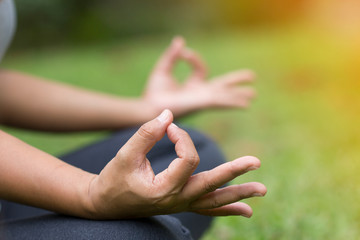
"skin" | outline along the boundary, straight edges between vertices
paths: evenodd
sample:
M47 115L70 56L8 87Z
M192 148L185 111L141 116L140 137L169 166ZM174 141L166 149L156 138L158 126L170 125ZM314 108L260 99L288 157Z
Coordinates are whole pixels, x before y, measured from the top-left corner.
M251 71L245 70L235 71L215 78L206 82L206 67L197 53L185 47L185 41L181 38L177 37L159 59L150 76L142 98L123 98L86 90L56 82L47 80L17 72L0 70L0 123L11 126L47 131L77 131L92 130L115 129L129 126L140 125L154 118L165 109L171 110L176 118L196 111L215 107L220 108L236 107L247 108L255 94L254 89L242 85L253 81L254 75ZM183 60L192 66L193 70L189 78L183 85L178 84L172 73L173 68L179 60Z
M183 115L190 112L210 108L228 108L233 107L242 108L246 108L254 97L255 93L253 89L243 85L254 81L255 74L249 70L240 70L224 74L207 81L207 67L199 55L191 49L186 48L184 39L177 37L173 39L171 45L157 62L149 79L145 92L144 97L146 101L162 109L168 108L174 113L175 117ZM191 66L193 71L183 85L178 84L177 80L172 76L172 71L178 60L183 60Z
M84 90L11 71L0 71L0 123L6 125L46 131L73 131L111 129L143 124L98 175L89 173L72 166L17 139L0 130L0 165L2 170L0 176L0 198L22 203L70 215L93 219L118 219L133 218L187 211L216 216L237 215L248 217L252 215L251 207L238 201L245 198L265 195L267 189L263 184L255 182L234 185L219 189L220 186L249 171L260 167L260 161L254 157L241 157L211 170L192 175L200 160L191 139L187 133L172 123L173 119L191 112L214 107L246 107L254 95L254 91L240 84L252 81L254 75L249 71L237 71L206 81L206 67L197 53L185 47L184 39L177 37L159 59L152 72L142 97L134 99L122 98ZM146 154L166 133L173 144L178 157L174 159L167 169L155 176ZM178 84L172 74L173 66L182 59L192 66L193 72L183 85Z

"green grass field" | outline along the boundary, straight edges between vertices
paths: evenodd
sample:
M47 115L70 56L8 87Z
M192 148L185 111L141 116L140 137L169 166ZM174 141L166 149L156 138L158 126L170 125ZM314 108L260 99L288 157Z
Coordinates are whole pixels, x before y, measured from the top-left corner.
M356 239L360 236L360 200L359 175L360 141L358 84L348 63L352 58L351 48L315 31L286 29L274 31L242 32L237 33L229 32L187 36L189 45L201 52L208 63L212 76L242 67L255 70L258 76L255 85L259 95L251 108L245 111L235 110L209 110L181 119L182 123L202 130L214 138L222 148L229 160L245 155L254 155L262 160L262 168L238 178L234 182L261 181L268 187L268 194L263 198L244 200L254 208L253 218L231 217L218 218L204 240L227 239ZM56 48L10 54L4 63L4 67L18 70L87 88L119 95L140 96L148 74L158 56L171 39L164 37L155 37L116 43L69 48ZM55 155L65 152L104 136L106 132L60 134L42 133L4 128L8 132L41 149ZM181 78L189 71L181 64L176 72Z

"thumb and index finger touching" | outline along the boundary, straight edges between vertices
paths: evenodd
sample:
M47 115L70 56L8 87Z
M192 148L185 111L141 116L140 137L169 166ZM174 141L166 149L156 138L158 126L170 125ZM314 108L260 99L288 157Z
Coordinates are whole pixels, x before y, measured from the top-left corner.
M166 109L156 118L142 125L139 129L127 142L120 151L122 152L123 159L118 159L128 166L139 167L146 158L146 155L157 142L167 133L169 138L175 145L175 150L178 156L170 165L168 169L159 174L157 177L162 179L162 182L170 182L176 186L180 184L183 185L191 175L197 166L199 159L196 149L189 135L183 130L172 123L173 119L173 116L170 110Z
M123 153L124 159L121 161L127 161L127 165L133 165L137 163L132 160L135 158L140 158L142 161L146 155L156 143L158 141L163 138L169 125L173 122L173 116L170 110L165 109L159 116L152 120L142 125L138 130L127 142L121 149Z
M183 37L177 36L172 41L169 47L165 51L159 59L155 67L155 72L164 72L170 74L172 71L175 65L178 60L182 60L186 62L191 66L192 70L191 76L190 76L189 80L204 80L207 74L207 69L206 65L198 53L186 47L186 43Z
M171 162L167 169L166 169L157 175L155 180L160 183L162 183L162 187L166 188L170 192L178 191L179 192L186 183L197 167L200 161L197 151L189 135L182 129L178 127L173 123L168 126L167 133L169 138L175 145L175 150L178 157Z

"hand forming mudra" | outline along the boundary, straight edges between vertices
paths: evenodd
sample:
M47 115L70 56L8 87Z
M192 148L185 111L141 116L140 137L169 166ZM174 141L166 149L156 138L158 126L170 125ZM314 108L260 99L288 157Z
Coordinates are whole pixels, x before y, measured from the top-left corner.
M118 152L116 156L112 159L99 175L95 175L89 185L88 194L91 206L92 218L101 219L113 219L143 217L160 214L166 214L187 211L195 212L200 214L217 216L234 215L241 215L247 217L252 216L252 209L246 204L237 201L246 198L265 195L266 187L260 183L253 182L219 188L226 183L248 171L260 168L260 161L254 157L243 157L219 166L211 170L192 175L200 160L191 139L187 133L172 123L174 115L168 110L164 110L161 115L143 125ZM175 150L178 156L163 172L155 175L146 156L150 149L166 134L174 144Z
M244 108L248 106L251 100L255 95L254 89L243 85L252 82L255 76L253 72L249 70L241 70L235 71L219 76L207 81L207 70L205 64L197 53L186 47L184 39L180 37L175 37L169 47L162 55L155 66L149 78L144 95L144 99L149 103L159 109L169 108L176 117L193 111L210 108L227 108L231 107ZM186 80L184 84L179 84L172 73L174 67L179 60L183 60L192 67L192 72Z

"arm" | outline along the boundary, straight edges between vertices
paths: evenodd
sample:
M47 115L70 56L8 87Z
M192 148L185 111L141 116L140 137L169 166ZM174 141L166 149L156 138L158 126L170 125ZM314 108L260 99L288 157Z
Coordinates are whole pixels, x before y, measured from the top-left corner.
M206 69L205 65L197 53L187 48L183 39L178 37L174 39L170 46L159 59L150 76L143 96L138 98L123 98L85 90L59 83L47 81L39 78L11 71L0 71L0 123L13 126L42 130L59 131L95 130L120 128L133 125L139 125L153 118L164 109L170 109L176 118L195 111L211 108L246 108L254 96L254 89L242 85L253 81L254 75L251 71L237 71L216 77L210 81L206 81ZM182 60L190 64L193 70L191 75L183 85L179 84L174 77L172 71L178 60Z
M173 112L175 117L181 116L196 111L212 108L247 108L255 95L255 91L247 85L253 81L255 76L253 72L249 70L239 70L227 73L213 78L207 81L207 69L205 64L199 55L194 51L186 47L184 39L180 37L175 37L169 48L165 51L156 64L151 74L146 87L144 95L145 100L160 109L168 108ZM175 65L180 60L184 61L190 65L192 72L183 84L179 84L172 72Z
M163 114L142 126L105 167L99 175L91 174L69 165L0 131L0 165L2 169L0 176L0 198L27 204L74 216L96 219L119 219L141 217L187 211L191 211L207 215L241 215L249 217L253 214L249 205L236 201L253 196L263 196L266 192L266 188L260 183L246 183L217 189L221 186L232 179L260 166L260 161L252 157L244 157L224 164L212 170L191 176L199 161L198 155L190 138L183 130L172 124L173 117L170 111L165 110ZM145 154L167 133L170 139L174 143L178 158L174 159L167 169L160 173L155 175Z
M62 131L112 129L141 124L153 118L157 113L147 102L140 98L122 98L81 89L60 83L48 81L35 77L15 72L1 70L0 73L0 122L7 125L40 130Z
M83 216L87 215L86 193L87 184L94 175L72 166L13 137L0 130L0 167L1 171L0 178L0 199L4 199L46 209L53 211L72 215Z

